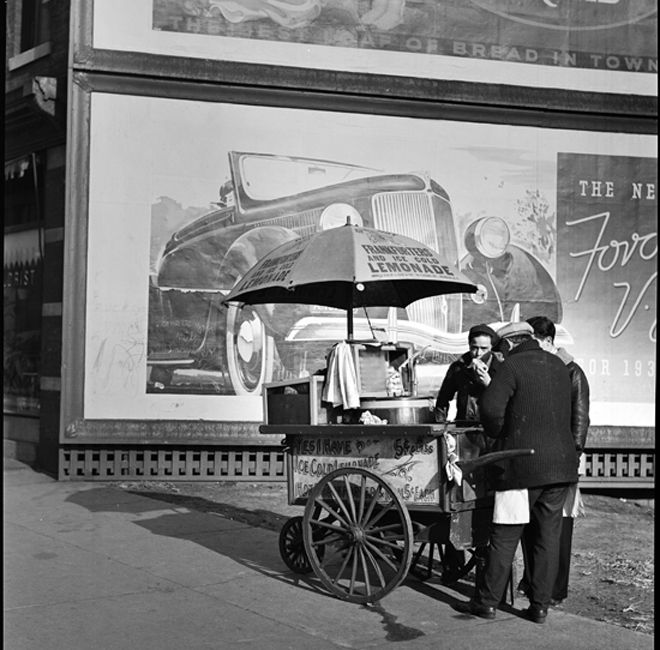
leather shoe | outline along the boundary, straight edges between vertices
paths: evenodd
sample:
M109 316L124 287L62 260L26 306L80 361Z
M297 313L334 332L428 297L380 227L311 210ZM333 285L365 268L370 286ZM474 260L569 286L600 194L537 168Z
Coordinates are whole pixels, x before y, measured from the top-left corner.
M538 624L542 624L546 622L547 614L548 611L547 608L538 606L531 605L530 607L525 610L526 617L533 622Z
M471 600L466 602L459 602L455 603L454 608L457 611L463 613L468 613L478 617L490 620L494 619L496 616L496 608L482 605Z
M559 607L563 606L563 599L556 599L552 598L550 601L550 605L554 607Z

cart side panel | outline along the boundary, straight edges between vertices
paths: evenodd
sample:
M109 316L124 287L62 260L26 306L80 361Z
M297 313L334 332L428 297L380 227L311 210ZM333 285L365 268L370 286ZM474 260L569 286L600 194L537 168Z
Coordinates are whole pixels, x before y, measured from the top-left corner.
M303 505L310 491L323 476L341 467L363 467L382 477L399 495L407 506L425 505L438 507L440 496L440 472L438 458L438 438L422 434L414 436L392 435L332 436L312 436L298 435L288 436L289 448L289 503Z

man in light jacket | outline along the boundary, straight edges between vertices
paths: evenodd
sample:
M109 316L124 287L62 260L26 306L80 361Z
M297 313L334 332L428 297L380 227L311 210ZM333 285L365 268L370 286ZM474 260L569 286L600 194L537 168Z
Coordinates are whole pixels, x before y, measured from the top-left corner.
M585 447L590 420L589 416L590 394L588 381L584 372L565 349L555 347L556 327L548 317L538 316L527 320L534 330L533 336L544 350L557 355L566 364L571 381L571 428L579 461ZM567 598L570 568L574 519L582 509L582 501L578 486L576 483L570 490L563 510L562 529L560 545L560 556L558 573L552 591L551 605L558 606ZM527 595L530 583L531 567L533 557L530 550L534 532L532 526L526 526L521 540L525 566L524 575L517 588Z

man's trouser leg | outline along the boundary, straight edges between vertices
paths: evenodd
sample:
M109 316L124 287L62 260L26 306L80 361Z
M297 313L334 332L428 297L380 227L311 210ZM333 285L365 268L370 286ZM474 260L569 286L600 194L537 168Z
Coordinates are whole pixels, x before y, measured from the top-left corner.
M552 592L552 598L556 600L563 600L567 598L570 569L572 547L573 525L575 520L571 517L562 517L562 528L560 542L559 562L557 575Z
M527 595L530 591L531 577L533 558L532 552L533 542L535 535L532 523L525 525L525 526L520 540L523 558L523 565L524 567L523 576L518 585L518 590L523 592Z
M524 528L524 524L492 524L486 560L486 564L481 584L477 588L477 592L474 600L482 605L490 607L497 607L503 599L509 577L517 546Z
M552 599L561 600L567 599L572 549L572 542L574 519L570 517L563 517L560 544L559 565L557 575L552 592ZM521 545L524 563L524 572L517 589L528 595L530 589L533 560L532 550L535 533L532 524L527 524L524 529L521 539Z
M529 490L529 496L531 512L530 516L535 532L532 551L531 578L529 598L532 605L547 608L551 600L554 583L557 576L559 561L560 542L562 529L562 511L568 488L568 484L558 484L539 488L533 488Z

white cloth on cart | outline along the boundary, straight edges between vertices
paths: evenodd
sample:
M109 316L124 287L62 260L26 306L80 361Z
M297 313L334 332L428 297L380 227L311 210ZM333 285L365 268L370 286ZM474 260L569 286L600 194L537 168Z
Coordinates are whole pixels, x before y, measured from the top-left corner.
M463 473L458 463L459 458L456 452L457 445L455 436L445 431L443 434L447 452L447 461L445 465L445 469L447 476L450 481L453 480L459 487L462 483L463 477Z
M350 345L345 342L338 342L332 349L329 355L327 373L322 396L323 400L330 402L334 406L342 406L349 409L360 408L360 398L354 359Z

